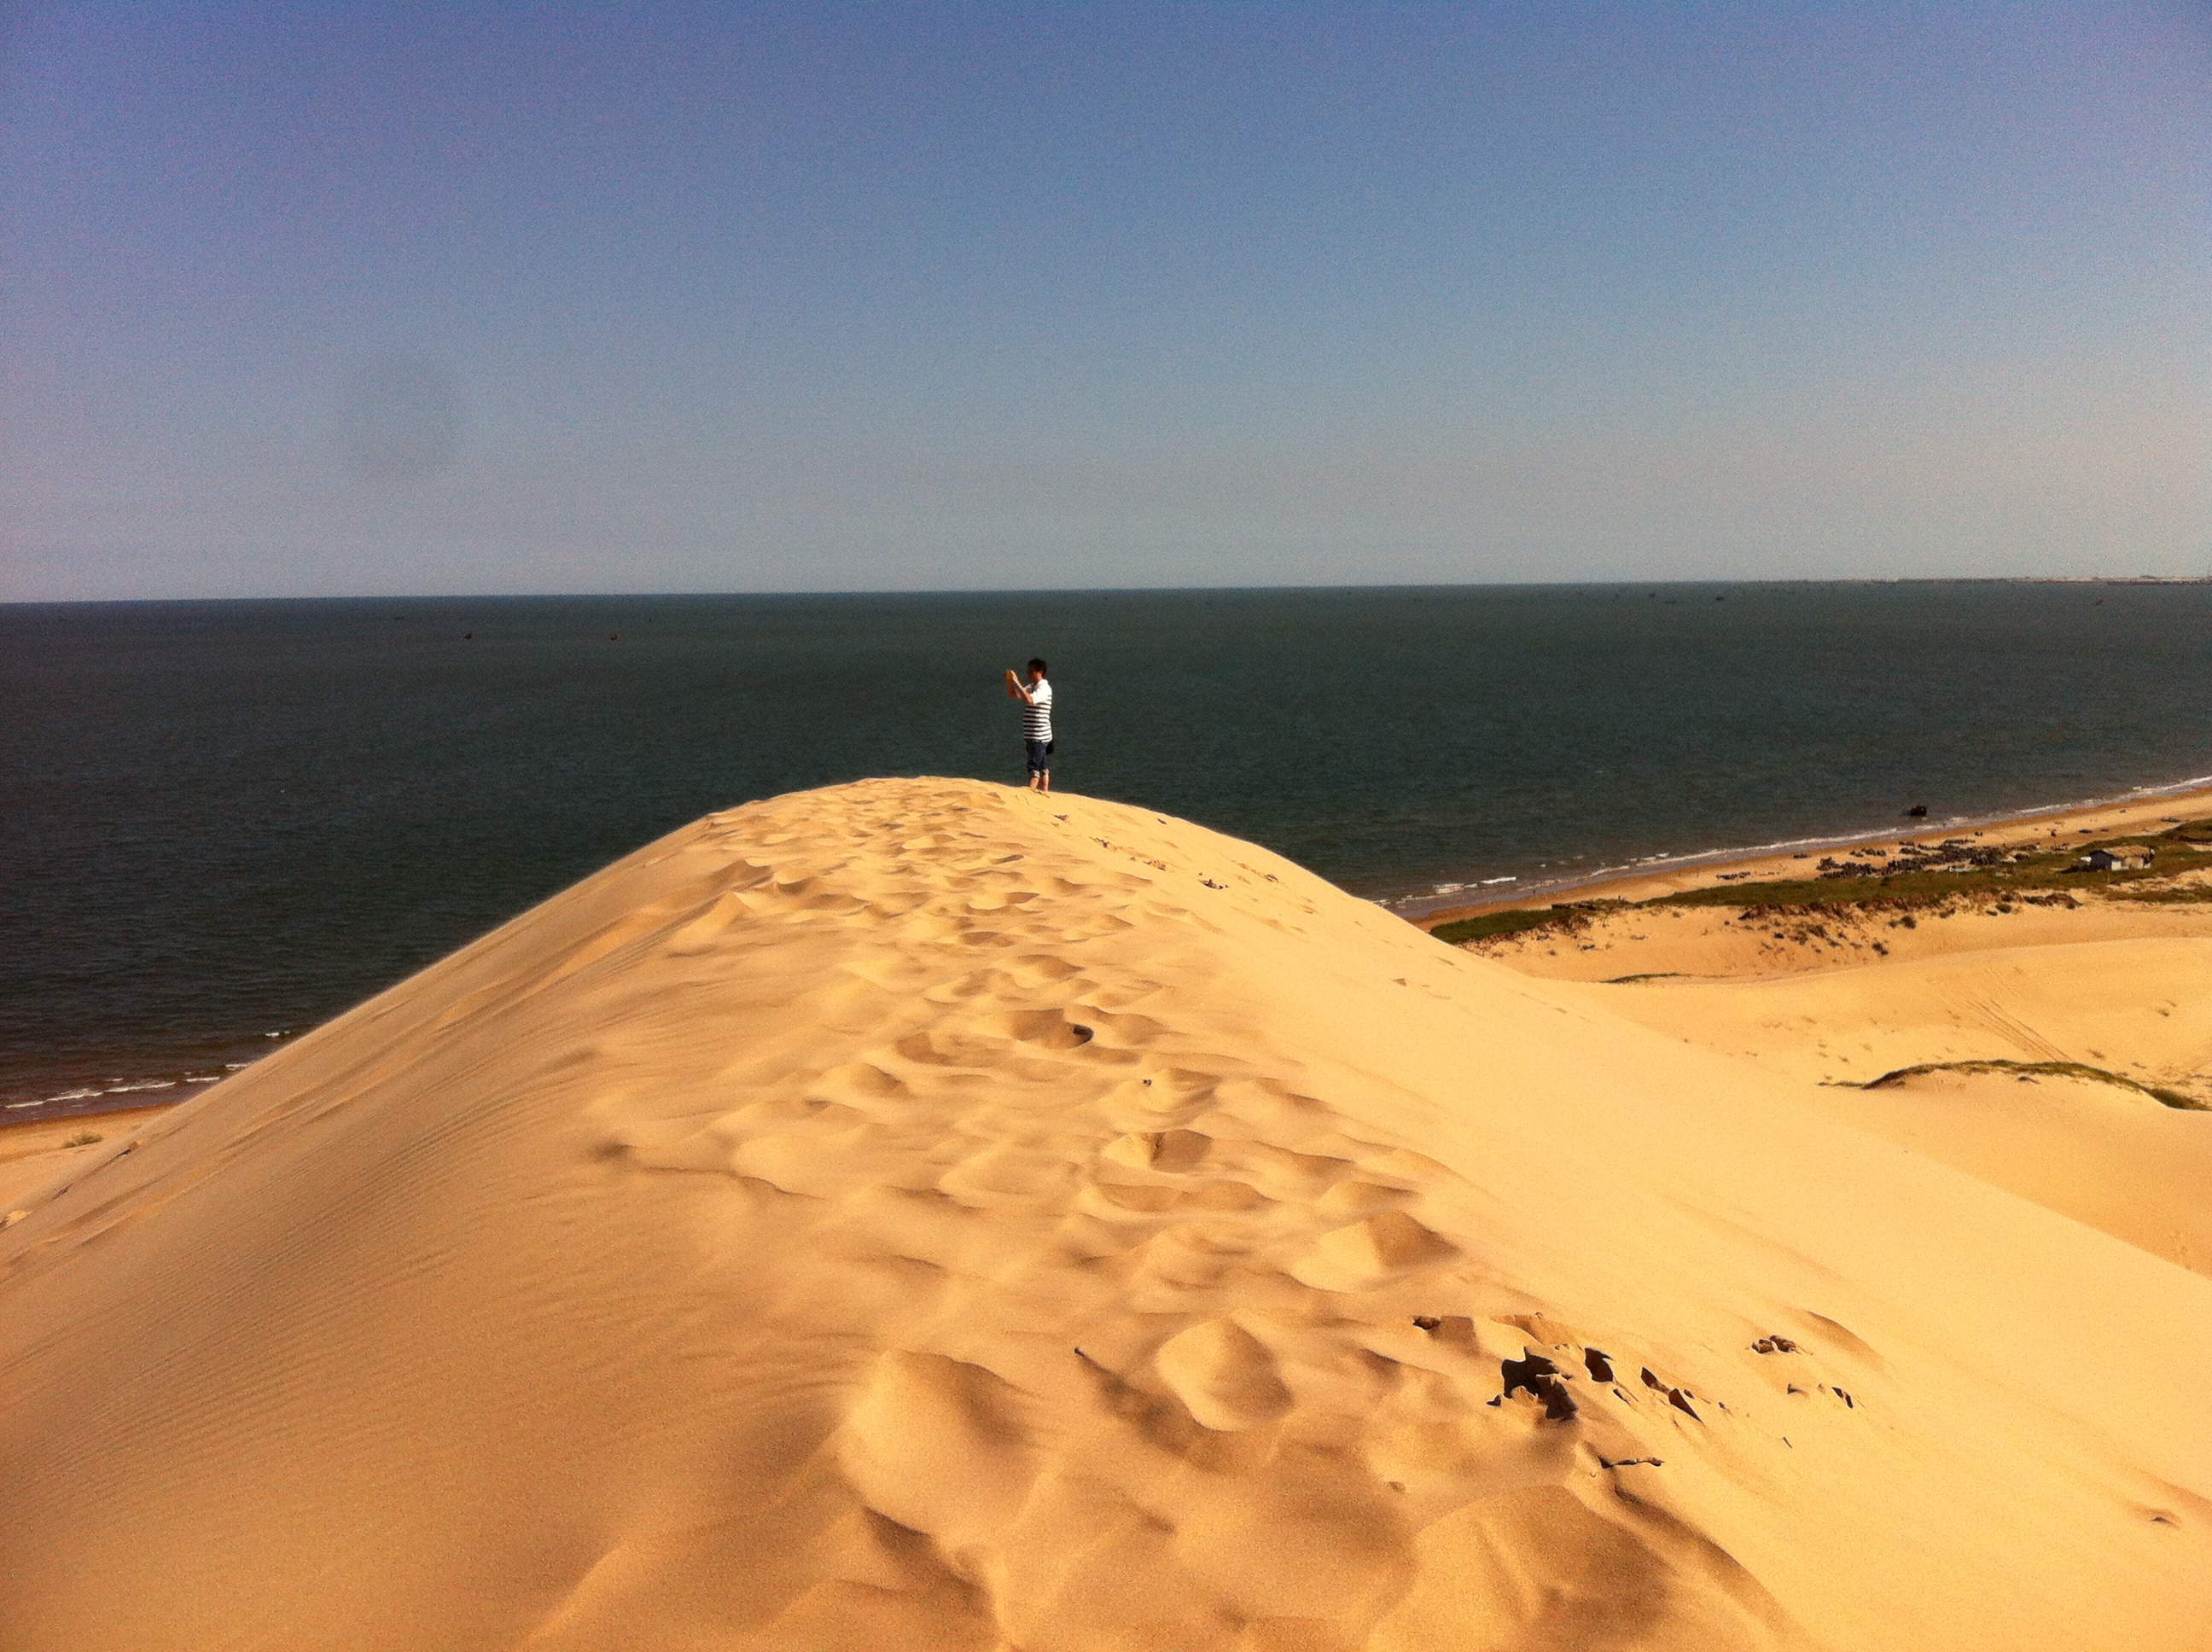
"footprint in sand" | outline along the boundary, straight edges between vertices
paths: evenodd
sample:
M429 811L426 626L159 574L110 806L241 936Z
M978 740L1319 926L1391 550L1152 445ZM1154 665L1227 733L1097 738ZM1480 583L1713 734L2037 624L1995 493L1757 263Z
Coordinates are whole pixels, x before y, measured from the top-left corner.
M1154 1357L1155 1366L1170 1392L1203 1427L1218 1431L1235 1431L1273 1420L1291 1410L1292 1397L1277 1373L1273 1358L1258 1339L1232 1320L1217 1319L1189 1327L1164 1343Z
M1173 1173L1187 1172L1202 1163L1212 1144L1212 1139L1200 1132L1178 1128L1161 1132L1132 1133L1120 1137L1103 1150L1102 1157L1130 1168Z
M1327 1231L1287 1271L1298 1282L1322 1291L1348 1291L1368 1289L1450 1260L1459 1254L1456 1248L1401 1211L1392 1211L1356 1224Z

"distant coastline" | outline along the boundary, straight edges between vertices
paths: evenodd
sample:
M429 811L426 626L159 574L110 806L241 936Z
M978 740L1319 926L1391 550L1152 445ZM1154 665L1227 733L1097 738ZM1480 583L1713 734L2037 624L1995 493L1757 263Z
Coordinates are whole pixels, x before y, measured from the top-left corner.
M1908 817L1886 831L1861 831L1682 855L1656 857L1560 879L1496 887L1496 894L1469 900L1464 891L1407 896L1378 902L1425 929L1487 912L1555 904L1564 896L1632 900L1712 885L1748 874L1790 875L1796 862L1824 852L1882 844L1929 843L1963 834L2005 842L2055 830L2075 833L2126 832L2181 810L2212 811L2212 776L2199 776L2171 784L2136 788L2124 794L1987 815L1920 821Z

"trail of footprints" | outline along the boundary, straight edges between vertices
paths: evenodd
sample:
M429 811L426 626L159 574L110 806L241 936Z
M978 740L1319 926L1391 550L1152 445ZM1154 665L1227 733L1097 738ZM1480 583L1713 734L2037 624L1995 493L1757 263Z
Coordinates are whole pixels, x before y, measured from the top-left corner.
M1065 1577L1049 1586L1007 1573L1044 1521L1109 1544L1193 1614L1379 1614L1404 1587L1413 1534L1452 1510L1518 1487L1652 1472L1741 1412L1616 1349L1547 1319L1420 1217L1450 1171L1398 1144L1366 1139L1299 1081L1298 1067L1197 1048L1144 1009L1163 989L1116 937L1183 913L1152 879L1007 855L989 834L902 831L889 819L868 829L897 842L904 880L871 860L866 898L841 893L819 840L805 846L817 869L782 883L763 870L739 914L676 926L672 945L691 955L772 944L784 923L836 926L856 937L845 966L808 986L793 1012L855 981L902 995L903 1023L825 1047L819 1068L749 1086L726 1111L623 1128L619 1157L631 1167L727 1175L735 1192L809 1233L823 1280L890 1325L897 1349L865 1372L837 1445L842 1471L868 1508L929 1538L953 1571L1016 1616L1025 1588L1079 1613ZM1290 1547L1280 1568L1212 1563L1192 1546L1198 1520L1288 1521L1327 1540ZM1792 1368L1765 1391L1857 1404L1795 1339L1771 1333L1745 1341L1746 1366ZM958 1473L914 1442L951 1442ZM1315 1461L1326 1458L1328 1497L1315 1504Z

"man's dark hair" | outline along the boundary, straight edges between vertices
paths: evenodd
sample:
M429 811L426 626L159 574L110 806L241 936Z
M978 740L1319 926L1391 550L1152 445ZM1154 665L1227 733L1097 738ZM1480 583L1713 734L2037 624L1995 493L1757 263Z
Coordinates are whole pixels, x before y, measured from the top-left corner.
M1027 670L1041 674L1046 674L1048 671L1047 662L1041 658L1030 659Z

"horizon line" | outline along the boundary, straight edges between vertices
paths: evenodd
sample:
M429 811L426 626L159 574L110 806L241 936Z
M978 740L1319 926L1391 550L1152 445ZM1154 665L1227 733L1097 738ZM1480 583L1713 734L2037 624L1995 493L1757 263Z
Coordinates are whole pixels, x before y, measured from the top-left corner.
M530 601L752 599L818 599L841 598L1200 595L1442 591L1941 585L2212 586L2212 575L2100 574L2076 575L1842 575L1815 578L1723 578L1636 580L1327 582L1310 584L996 587L963 586L904 586L812 589L611 589L600 591L357 592L301 594L0 598L0 609L173 604Z

